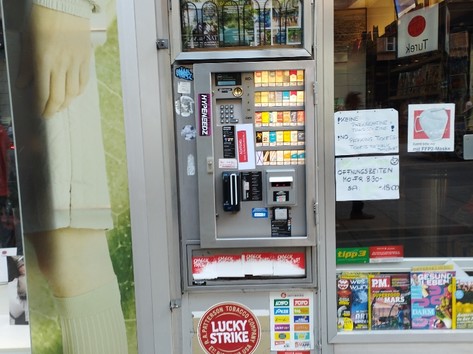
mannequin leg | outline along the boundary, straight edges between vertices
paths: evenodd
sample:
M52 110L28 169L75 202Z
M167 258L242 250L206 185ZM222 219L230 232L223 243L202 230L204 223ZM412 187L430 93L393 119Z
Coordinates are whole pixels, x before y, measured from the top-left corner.
M53 293L60 318L63 340L63 353L68 354L127 354L126 332L121 307L119 289L110 258L105 232L101 230L73 229L68 228L33 234L28 237L34 248L37 256L39 267L46 278Z

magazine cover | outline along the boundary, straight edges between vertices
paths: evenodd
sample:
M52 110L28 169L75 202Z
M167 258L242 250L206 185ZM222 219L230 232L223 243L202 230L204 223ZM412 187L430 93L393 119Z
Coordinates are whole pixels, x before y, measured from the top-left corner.
M467 278L460 278L456 279L456 289L455 294L456 302L455 306L456 318L456 329L473 329L473 277L469 277Z
M361 273L343 273L338 275L337 284L337 326L339 331L364 330L368 329L368 275Z
M370 275L369 280L369 328L373 330L407 329L411 329L411 320L409 304L410 304L410 284L409 286L410 277L408 273L401 273L399 274L392 274Z
M449 270L444 267L434 267L432 268L413 268L411 275L411 287L412 297L411 301L412 319L412 329L449 329L453 328L452 303L455 284L452 280L456 274L453 269Z

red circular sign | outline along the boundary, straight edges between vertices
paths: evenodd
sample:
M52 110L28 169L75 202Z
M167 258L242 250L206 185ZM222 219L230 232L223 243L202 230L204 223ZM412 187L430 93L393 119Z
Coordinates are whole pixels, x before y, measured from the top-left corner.
M421 35L424 31L426 27L426 21L424 17L419 15L412 18L408 25L408 32L410 36L415 37Z
M211 354L215 353L236 354L250 354L254 352L258 346L261 335L260 325L258 319L248 308L241 304L230 302L226 302L217 304L207 310L200 320L198 326L198 338L201 346L207 354Z

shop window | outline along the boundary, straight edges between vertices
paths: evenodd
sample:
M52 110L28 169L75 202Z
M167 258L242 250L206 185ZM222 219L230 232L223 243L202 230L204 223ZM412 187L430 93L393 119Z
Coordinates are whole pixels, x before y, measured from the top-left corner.
M385 0L360 9L350 1L335 9L334 34L335 142L337 302L337 332L358 330L473 329L471 314L473 303L471 258L473 254L473 162L472 86L473 70L471 58L473 52L471 2L393 1Z
M417 8L399 15L392 1L385 1L375 7L335 9L335 111L344 112L352 110L361 112L363 122L357 122L360 131L370 131L372 136L359 135L354 128L346 137L357 150L336 156L336 161L351 166L343 175L338 169L336 217L338 248L398 245L403 247L404 257L473 257L471 240L473 229L473 199L472 124L471 81L473 74L470 57L472 49L471 31L473 20L467 15L473 4L464 2L417 4ZM388 155L397 161L398 176L390 176L382 171L382 163ZM381 126L385 120L385 110L393 110L395 116L385 128ZM429 35L424 32L430 21L436 22L435 33ZM398 145L398 151L384 152L388 141ZM340 136L335 136L335 145L346 144ZM386 134L373 128L393 130ZM348 117L360 116L355 112ZM371 122L364 121L370 116Z

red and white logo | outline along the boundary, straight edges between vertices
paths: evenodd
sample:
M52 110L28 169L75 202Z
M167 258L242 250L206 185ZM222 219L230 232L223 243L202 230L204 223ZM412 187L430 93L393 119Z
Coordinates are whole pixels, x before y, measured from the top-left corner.
M256 316L245 306L238 303L227 302L217 304L207 310L199 322L198 327L198 339L201 346L207 354L219 353L232 354L250 354L254 352L259 344L261 336L261 331L259 322Z
M414 17L413 17L409 23L407 28L409 35L413 37L417 37L421 35L424 31L427 23L425 18L423 16L419 15Z

